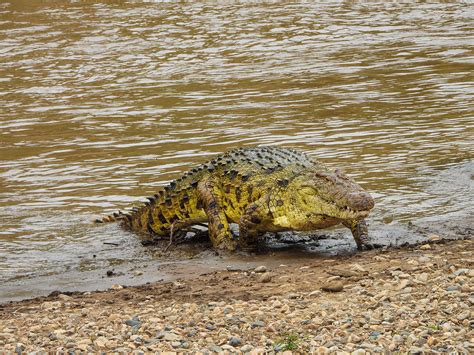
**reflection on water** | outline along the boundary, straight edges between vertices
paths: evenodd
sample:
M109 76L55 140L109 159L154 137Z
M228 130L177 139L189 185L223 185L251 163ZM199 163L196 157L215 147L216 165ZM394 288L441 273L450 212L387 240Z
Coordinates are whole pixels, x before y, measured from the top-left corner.
M474 130L474 39L473 34L474 6L470 4L365 5L361 4L156 4L139 2L116 4L17 2L0 4L0 279L32 272L77 267L84 258L93 258L98 266L112 256L126 260L148 257L132 236L114 226L96 228L89 223L95 217L140 201L178 173L229 148L259 144L291 146L305 150L333 167L343 167L378 199L371 222L406 221L415 218L452 213L472 214ZM119 253L101 243L112 240L122 242Z

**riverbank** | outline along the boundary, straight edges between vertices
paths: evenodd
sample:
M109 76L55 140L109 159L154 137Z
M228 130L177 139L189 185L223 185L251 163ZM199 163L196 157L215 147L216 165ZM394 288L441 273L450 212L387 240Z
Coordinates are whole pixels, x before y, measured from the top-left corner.
M348 256L341 256L272 267L261 266L251 271L232 267L185 280L163 283L158 282L136 287L124 287L116 284L108 291L62 294L0 305L0 350L9 351L57 350L106 351L153 351L158 350L181 351L231 351L254 352L294 350L301 352L316 351L320 353L341 351L362 353L366 351L457 351L469 353L474 351L473 315L474 239L444 242L432 236L432 243L398 249L376 250Z

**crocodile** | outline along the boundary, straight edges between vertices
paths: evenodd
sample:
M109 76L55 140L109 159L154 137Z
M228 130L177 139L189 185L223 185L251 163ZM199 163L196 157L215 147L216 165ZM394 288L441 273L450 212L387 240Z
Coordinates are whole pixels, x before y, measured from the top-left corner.
M145 241L167 238L171 241L179 234L184 232L196 225L207 223L209 237L214 248L232 250L240 249L247 250L257 248L258 236L265 232L296 231L311 231L341 224L350 229L358 249L370 248L367 225L365 219L374 205L374 201L370 194L339 169L333 170L301 151L287 148L273 147L236 148L219 155L209 161L186 172L176 180L171 181L140 207L136 207L129 213L119 212L95 221L100 222L121 221L123 225L142 236ZM239 227L238 236L230 230L230 223L236 223Z

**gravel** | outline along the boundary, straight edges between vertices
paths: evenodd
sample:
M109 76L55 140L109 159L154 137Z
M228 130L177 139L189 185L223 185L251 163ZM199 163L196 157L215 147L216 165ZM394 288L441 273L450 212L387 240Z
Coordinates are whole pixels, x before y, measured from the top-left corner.
M160 351L269 353L278 352L361 354L381 352L426 353L446 352L457 353L474 353L473 310L473 239L442 244L431 244L430 248L412 248L365 252L346 257L321 257L272 269L270 280L261 283L261 277L270 273L265 269L229 272L225 270L173 283L160 283L138 287L116 287L105 292L74 293L66 296L59 295L0 305L0 351L5 352L55 351L60 352L143 352Z

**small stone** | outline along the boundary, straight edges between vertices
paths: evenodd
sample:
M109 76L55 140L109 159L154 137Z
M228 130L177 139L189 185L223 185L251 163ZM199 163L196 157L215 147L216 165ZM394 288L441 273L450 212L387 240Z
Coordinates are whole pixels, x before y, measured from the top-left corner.
M392 337L393 342L396 344L402 344L403 342L403 337L401 336L402 335L396 334Z
M421 248L418 249L425 250L430 250L431 248L431 246L429 244L425 244L419 247Z
M26 347L25 346L25 345L21 343L17 343L15 349L15 353L20 354L24 351Z
M321 288L323 291L330 292L341 292L343 289L343 284L340 282L335 281L337 282L332 282L324 284Z
M405 287L409 285L410 281L408 279L404 279L397 285L396 289L399 290L401 290L405 288Z
M329 353L329 349L327 347L321 346L316 349L315 353L320 355L324 355Z
M417 274L416 279L424 283L425 282L427 281L429 276L428 277L428 273L423 273L418 275Z
M241 345L242 341L240 338L234 336L230 337L230 338L228 342L228 344L234 347Z
M352 352L351 351L351 355L365 355L366 351L362 349L358 349Z
M141 345L142 344L142 340L140 336L135 334L131 336L130 339L131 340L137 345Z
M443 331L447 332L451 330L452 330L452 324L451 326L450 322L446 322L444 323L443 323L441 327L442 327Z
M409 352L411 354L422 354L424 353L423 349L415 346L411 346L413 347L410 347Z
M470 313L469 311L466 311L461 313L456 317L459 321L462 321L470 317Z
M252 349L253 351L253 346L248 344L245 345L240 348L240 349L243 353L250 352Z
M253 270L257 273L263 273L267 271L267 270L266 266L262 265L257 267Z
M430 234L428 237L428 240L432 242L436 242L441 240L441 237L438 235L434 234Z
M470 269L467 269L463 268L465 269L460 269L456 270L453 274L457 276L464 275L464 274L468 274Z
M136 316L131 319L125 321L124 323L129 326L136 328L139 328L141 325L141 323L138 317Z
M266 324L262 321L258 321L258 320L256 321L251 323L251 328L264 327L265 325Z
M107 343L107 339L106 338L101 336L101 337L96 338L94 342L97 347L101 348L105 348L105 347Z
M113 284L110 288L114 290L118 290L123 289L123 286L118 284Z
M455 285L451 285L447 287L447 291L451 292L456 291L459 289L459 286Z
M173 348L177 348L181 347L181 342L177 341L173 341L172 343L171 341L171 345Z
M58 297L60 299L63 301L68 301L72 300L72 297L64 294L59 294Z
M271 273L267 272L263 273L259 278L259 282L263 283L267 283L271 281L273 276Z
M180 336L171 332L163 331L164 332L159 332L156 337L159 339L162 339L168 341L178 341L180 340Z

